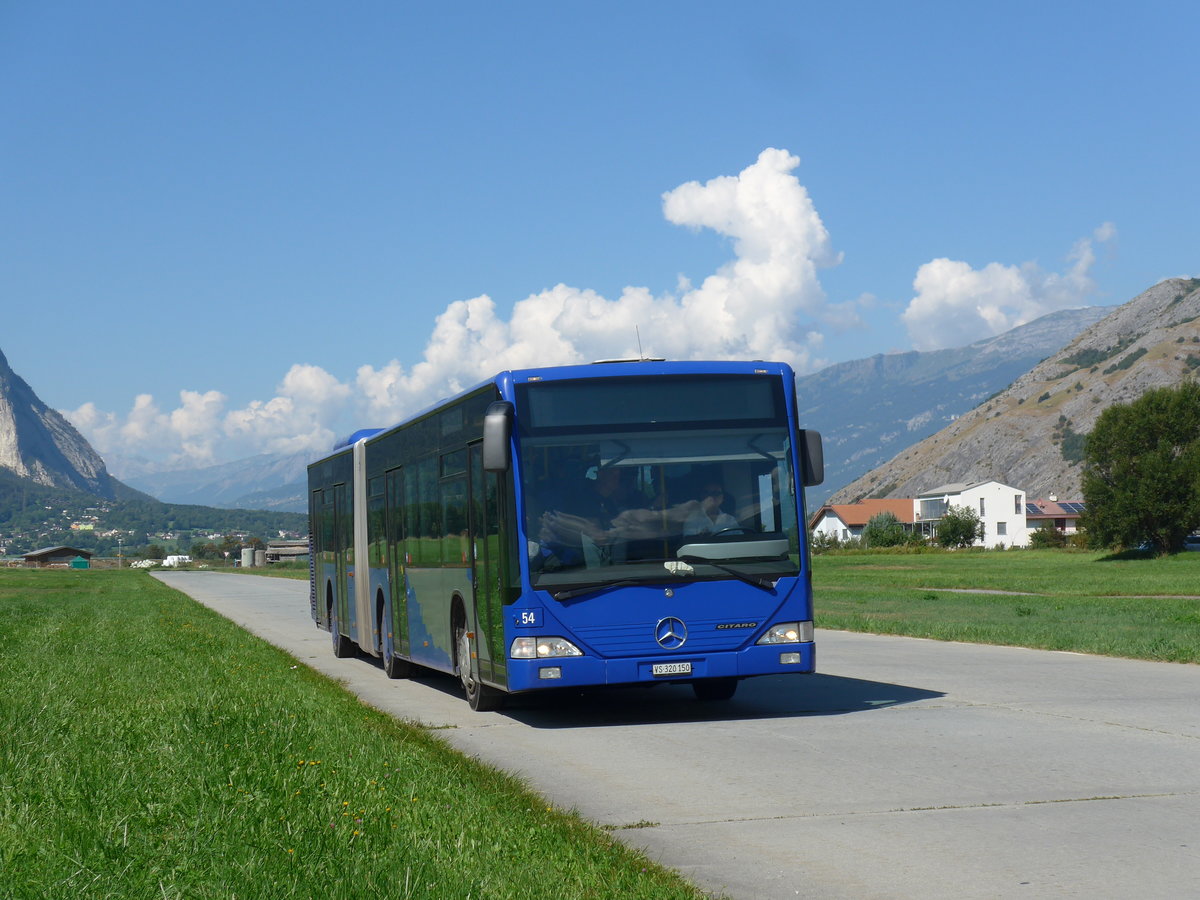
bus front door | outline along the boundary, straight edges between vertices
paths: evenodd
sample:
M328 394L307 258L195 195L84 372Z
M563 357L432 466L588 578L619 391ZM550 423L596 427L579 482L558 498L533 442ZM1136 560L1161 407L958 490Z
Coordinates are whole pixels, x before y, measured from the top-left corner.
M500 518L500 478L498 474L484 471L482 465L482 442L469 444L469 525L471 541L472 581L475 607L476 649L479 666L479 676L483 681L499 686L507 684L505 660L503 609L503 575Z

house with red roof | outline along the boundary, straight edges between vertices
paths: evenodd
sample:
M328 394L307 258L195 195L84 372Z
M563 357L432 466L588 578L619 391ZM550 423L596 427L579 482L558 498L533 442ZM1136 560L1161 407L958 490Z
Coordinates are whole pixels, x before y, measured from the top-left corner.
M814 513L809 523L813 535L823 534L832 539L843 541L859 538L865 525L877 514L887 512L894 514L905 530L912 531L914 526L914 505L911 499L870 499L851 504L836 504L823 506Z
M1032 530L1042 527L1048 522L1057 530L1065 534L1073 534L1079 531L1079 520L1085 509L1085 504L1081 502L1060 501L1052 494L1049 499L1030 500L1026 504L1026 517L1028 528Z

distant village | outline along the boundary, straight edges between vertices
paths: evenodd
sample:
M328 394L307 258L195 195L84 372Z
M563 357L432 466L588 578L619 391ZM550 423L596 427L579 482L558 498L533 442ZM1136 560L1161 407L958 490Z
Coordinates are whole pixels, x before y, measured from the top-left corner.
M939 522L952 507L965 507L977 514L982 527L974 546L998 548L1027 547L1038 530L1052 529L1063 536L1076 534L1085 507L1082 502L1062 500L1053 495L1048 498L1028 499L1025 492L994 480L971 483L953 483L936 487L913 498L864 500L853 504L835 504L822 506L811 515L809 523L814 539L822 538L837 543L852 543L860 539L864 529L873 517L882 513L891 513L907 532L932 539Z
M307 555L307 534L296 530L277 530L271 535L256 534L243 530L220 531L197 529L161 530L146 532L114 527L104 524L108 507L100 505L81 509L44 507L44 514L37 525L0 530L0 566L45 565L64 566L82 559L89 562L89 567L116 567L140 560L158 564L169 558L182 556L229 565L240 564L245 550L261 553L272 561L295 558L299 544Z

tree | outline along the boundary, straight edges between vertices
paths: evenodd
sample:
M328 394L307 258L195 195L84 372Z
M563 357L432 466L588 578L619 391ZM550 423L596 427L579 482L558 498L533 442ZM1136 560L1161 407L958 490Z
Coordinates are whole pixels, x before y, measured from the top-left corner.
M950 506L937 523L935 537L938 544L948 548L970 547L977 540L983 540L983 524L974 509L964 506Z
M1157 554L1180 551L1185 537L1200 525L1200 384L1187 382L1177 387L1151 389L1134 402L1111 406L1101 414L1085 444L1082 486L1086 509L1082 520L1094 545L1132 547L1147 541Z
M862 542L867 547L892 547L901 545L906 542L906 533L904 528L893 512L885 511L872 516L864 528L862 534Z

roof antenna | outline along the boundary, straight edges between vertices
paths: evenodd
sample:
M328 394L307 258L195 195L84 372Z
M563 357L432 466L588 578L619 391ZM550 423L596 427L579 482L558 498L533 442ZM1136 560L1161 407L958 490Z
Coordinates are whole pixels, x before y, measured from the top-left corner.
M642 349L642 344L640 338L640 332L639 327L635 324L635 334L637 338L638 345L639 351L639 359L644 361L646 358Z

